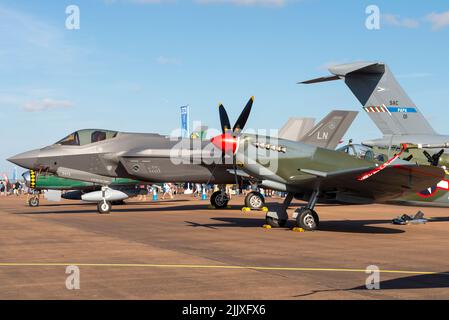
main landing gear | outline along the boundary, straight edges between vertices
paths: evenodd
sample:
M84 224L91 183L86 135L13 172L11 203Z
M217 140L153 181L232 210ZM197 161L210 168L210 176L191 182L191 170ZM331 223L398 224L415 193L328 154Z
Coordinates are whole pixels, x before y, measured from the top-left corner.
M318 199L319 191L314 191L311 196L306 206L296 209L293 217L296 221L296 226L304 229L305 230L316 230L319 225L319 217L317 213L313 209L315 206Z
M296 222L296 227L298 227L308 231L316 230L319 225L319 218L317 213L313 210L315 206L318 199L319 194L319 190L317 190L312 193L306 206L296 209L293 217ZM272 227L284 227L288 220L288 215L287 210L293 199L294 193L288 193L286 198L283 203L282 207L280 211L273 212L271 211L266 214L266 223Z
M210 199L210 201L211 205L217 209L223 209L227 207L229 201L229 197L226 193L224 189L223 190L217 191L213 193Z
M264 207L265 203L265 199L263 195L259 192L255 191L251 191L245 198L245 206L253 210L260 210Z

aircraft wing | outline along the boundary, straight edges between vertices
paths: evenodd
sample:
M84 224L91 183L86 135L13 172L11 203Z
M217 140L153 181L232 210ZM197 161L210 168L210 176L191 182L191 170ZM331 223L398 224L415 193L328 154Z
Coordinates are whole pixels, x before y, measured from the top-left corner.
M321 192L329 192L337 190L342 191L346 191L379 201L386 200L399 196L405 193L418 192L438 184L443 178L445 174L444 170L438 167L428 166L423 166L414 164L388 166L363 180L359 179L375 168L366 168L351 170L345 170L333 172L323 172L312 170L302 169L303 175L293 177L289 183L303 190L313 190L319 180Z

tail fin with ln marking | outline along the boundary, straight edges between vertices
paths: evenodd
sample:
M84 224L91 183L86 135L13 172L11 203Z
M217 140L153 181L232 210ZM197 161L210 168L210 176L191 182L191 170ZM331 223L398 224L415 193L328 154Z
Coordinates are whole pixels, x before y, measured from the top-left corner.
M359 112L353 111L333 110L307 133L303 137L300 141L305 143L324 148L331 149L335 149L343 137Z

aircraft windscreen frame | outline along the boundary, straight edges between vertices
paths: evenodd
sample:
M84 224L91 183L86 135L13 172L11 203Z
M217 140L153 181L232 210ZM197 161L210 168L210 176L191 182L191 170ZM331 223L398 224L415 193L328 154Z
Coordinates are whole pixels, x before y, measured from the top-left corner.
M387 157L385 154L380 153L376 153L369 147L359 144L348 144L346 145L341 147L336 150L342 152L343 152L360 159L370 160L374 160L382 162L386 161Z
M83 146L89 144L94 143L105 140L107 140L117 137L118 131L98 129L82 129L84 130L79 130L72 133L55 143L55 145L72 146Z

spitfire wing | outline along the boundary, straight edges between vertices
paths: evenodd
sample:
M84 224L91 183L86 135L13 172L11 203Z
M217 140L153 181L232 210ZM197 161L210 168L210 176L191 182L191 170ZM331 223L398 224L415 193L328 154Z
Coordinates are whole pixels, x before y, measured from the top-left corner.
M341 191L346 191L357 194L376 200L386 200L400 195L404 193L417 192L438 184L444 176L444 170L438 167L426 166L422 166L414 164L406 165L395 165L389 166L361 181L360 178L372 170L367 168L351 170L347 170L332 172L323 172L312 170L302 169L301 171L310 176L304 180L304 176L292 184L304 190L314 190L318 181L322 192Z

